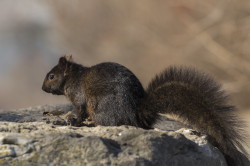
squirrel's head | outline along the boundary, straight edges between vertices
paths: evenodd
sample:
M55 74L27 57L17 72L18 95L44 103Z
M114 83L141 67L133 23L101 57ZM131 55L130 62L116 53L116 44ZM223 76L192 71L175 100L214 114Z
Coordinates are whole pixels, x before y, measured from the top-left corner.
M67 78L70 66L72 63L72 56L64 56L60 58L58 64L54 67L51 70L46 76L44 80L42 88L45 92L50 93L57 95L64 95L64 88L65 82Z

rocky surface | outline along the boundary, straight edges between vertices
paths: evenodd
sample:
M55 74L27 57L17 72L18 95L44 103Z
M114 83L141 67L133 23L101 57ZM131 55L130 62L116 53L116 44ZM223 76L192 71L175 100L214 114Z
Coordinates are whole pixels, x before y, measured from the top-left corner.
M60 117L54 116L46 116L42 113L57 110L67 112L71 110L71 105L60 105L58 106L47 106L9 111L0 111L0 165L28 166L39 165L58 165L62 166L67 165L72 165L76 166L85 165L93 166L98 165L140 165L151 166L149 165L192 166L197 165L222 166L226 165L223 155L214 147L207 143L206 138L198 133L189 129L184 128L176 130L182 126L171 121L163 120L155 126L162 129L146 130L129 126L109 127L98 126L96 127L79 127L65 126L64 122ZM170 126L170 128L163 127Z

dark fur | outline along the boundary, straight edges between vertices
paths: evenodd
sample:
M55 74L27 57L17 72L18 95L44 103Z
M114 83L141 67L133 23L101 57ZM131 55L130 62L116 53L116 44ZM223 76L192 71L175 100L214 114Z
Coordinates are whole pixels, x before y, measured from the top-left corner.
M77 123L80 123L87 115L95 121L96 125L110 126L129 125L147 128L147 126L143 126L139 123L138 116L140 99L144 98L144 91L142 85L132 72L120 65L115 63L103 63L87 68L73 62L67 62L67 64L62 63L62 57L57 66L54 67L47 75L44 81L43 90L49 93L62 92L73 104L75 108L74 110L77 115ZM49 75L53 73L58 78L52 81L48 79ZM54 87L59 87L55 91ZM65 72L66 76L62 77Z
M79 125L83 120L89 116L94 120L96 125L112 126L127 125L135 126L150 129L159 118L158 113L166 113L176 115L185 123L197 130L208 135L209 141L223 152L229 165L248 165L249 161L245 155L246 153L241 143L243 140L241 129L242 122L233 114L234 107L227 104L227 97L216 82L208 76L192 69L171 67L167 69L160 75L153 79L145 92L136 76L129 70L123 66L115 63L102 63L88 68L67 60L64 56L59 61L59 62L47 75L44 81L43 90L50 93L61 95L65 95L73 104L75 108L74 110L77 116L77 122L73 125ZM55 79L49 80L49 74L55 74Z
M172 114L180 118L182 121L200 132L208 135L208 139L212 144L220 149L224 154L229 166L244 165L250 165L249 161L244 154L247 154L241 143L244 142L243 122L236 117L234 113L235 108L227 103L228 99L220 85L207 75L193 69L182 67L178 68L174 67L169 67L161 74L157 76L152 80L147 89L148 97L147 101L143 103L150 103L144 107L152 111L157 110L161 113L165 113Z

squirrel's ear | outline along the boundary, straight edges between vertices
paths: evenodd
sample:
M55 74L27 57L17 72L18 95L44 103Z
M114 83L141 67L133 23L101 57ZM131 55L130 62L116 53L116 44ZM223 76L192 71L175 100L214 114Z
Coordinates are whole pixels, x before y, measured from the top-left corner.
M72 62L73 60L72 55L67 56L66 54L65 56L64 56L59 59L59 63L57 64L62 65L63 65L63 66L67 64L68 62Z
M67 62L67 58L66 60L65 56L64 56L60 58L58 64L62 66L66 66Z
M68 75L67 74L69 70L70 64L72 63L68 63L73 61L72 55L68 56L66 55L64 56L59 59L59 64L58 62L59 66L61 66L64 70L64 75Z
M64 56L59 59L59 64L66 64L68 62L72 62L73 60L72 55L68 55L70 56L66 55Z

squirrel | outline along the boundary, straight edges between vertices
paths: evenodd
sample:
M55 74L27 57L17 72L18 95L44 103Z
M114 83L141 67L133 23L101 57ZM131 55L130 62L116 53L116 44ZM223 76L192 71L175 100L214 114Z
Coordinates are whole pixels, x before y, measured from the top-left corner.
M85 119L89 118L93 120L95 125L112 126L129 125L147 129L152 129L154 124L160 119L160 114L166 114L174 116L183 123L187 124L199 132L207 135L208 141L222 152L229 166L243 166L250 165L247 153L243 145L244 139L243 123L235 114L235 107L228 104L228 97L217 82L209 76L192 68L182 67L169 67L151 81L145 90L136 76L127 68L117 63L108 62L95 65L90 67L85 67L72 61L72 56L64 56L59 59L58 64L49 71L44 80L42 88L45 92L51 93L57 95L65 95L72 103L74 108L73 111L77 118L69 118L70 123L75 126L79 126Z

